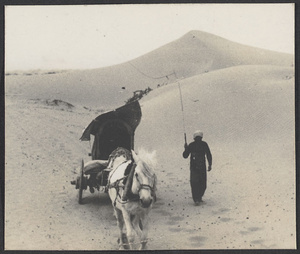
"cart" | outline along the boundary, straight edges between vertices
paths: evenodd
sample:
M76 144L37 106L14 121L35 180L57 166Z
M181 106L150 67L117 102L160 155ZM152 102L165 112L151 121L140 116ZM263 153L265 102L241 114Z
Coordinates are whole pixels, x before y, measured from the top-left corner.
M92 193L103 188L106 193L107 189L108 176L110 171L107 167L109 156L117 147L122 147L130 151L134 149L134 137L135 131L140 122L142 115L140 105L138 101L130 103L111 111L102 114L95 118L85 129L80 139L82 141L91 141L91 135L94 137L90 155L92 160L86 163L82 160L80 168L80 175L70 183L79 191L78 200L79 204L82 204L83 196L83 191L88 189Z

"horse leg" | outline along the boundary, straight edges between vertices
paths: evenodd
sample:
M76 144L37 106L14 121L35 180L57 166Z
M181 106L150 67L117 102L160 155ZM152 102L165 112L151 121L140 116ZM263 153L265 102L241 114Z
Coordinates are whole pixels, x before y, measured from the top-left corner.
M147 240L149 227L149 219L148 214L145 214L141 217L141 221L140 221L142 225L140 226L142 226L141 235L141 243L140 250L142 250L146 249Z
M142 231L143 229L140 224L141 222L140 216L136 215L135 215L132 221L132 223L133 227L137 234L140 240L142 239Z
M120 233L118 241L119 243L119 250L128 249L128 243L126 235L123 231L124 227L124 220L122 215L122 211L118 209L115 208L115 214L117 219L117 223L119 228Z
M126 226L127 236L129 244L130 249L134 249L133 247L134 241L134 237L135 233L132 225L131 218L130 214L124 209L123 208L122 212L124 220Z

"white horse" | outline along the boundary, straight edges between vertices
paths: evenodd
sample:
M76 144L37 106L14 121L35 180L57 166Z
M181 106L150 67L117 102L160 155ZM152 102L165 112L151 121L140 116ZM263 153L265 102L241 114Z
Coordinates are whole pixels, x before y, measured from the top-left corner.
M117 223L120 231L119 240L120 249L134 249L135 246L140 243L139 249L144 249L146 248L149 225L149 220L148 216L153 204L156 199L156 176L151 166L153 162L153 158L154 154L145 154L146 156L144 160L133 151L131 151L131 156L129 151L123 148L117 148L112 154L109 159L109 163L108 167L112 169L108 178L108 192L114 208L115 215L117 219ZM139 237L139 242L135 243L135 232Z

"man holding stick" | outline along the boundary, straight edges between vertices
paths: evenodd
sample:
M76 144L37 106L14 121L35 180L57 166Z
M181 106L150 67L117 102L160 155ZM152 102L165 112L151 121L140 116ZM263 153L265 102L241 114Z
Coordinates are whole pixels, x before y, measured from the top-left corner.
M206 158L208 162L208 171L212 170L212 156L208 144L202 140L203 136L203 132L199 131L196 131L193 136L194 140L188 146L186 142L184 146L185 148L183 153L183 157L187 159L190 154L190 181L192 193L192 197L195 203L195 205L199 205L205 192L207 184L206 163Z

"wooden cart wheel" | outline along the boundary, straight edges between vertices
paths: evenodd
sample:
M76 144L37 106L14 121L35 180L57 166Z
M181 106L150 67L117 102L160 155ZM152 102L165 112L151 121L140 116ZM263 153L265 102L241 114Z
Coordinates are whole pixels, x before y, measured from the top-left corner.
M84 162L82 158L81 170L80 173L79 186L79 190L78 203L81 204L82 204L82 198L83 190L84 186L83 186L85 178L84 180Z

